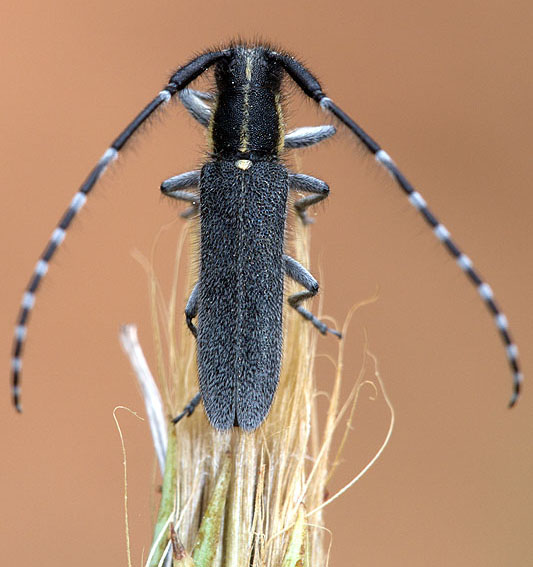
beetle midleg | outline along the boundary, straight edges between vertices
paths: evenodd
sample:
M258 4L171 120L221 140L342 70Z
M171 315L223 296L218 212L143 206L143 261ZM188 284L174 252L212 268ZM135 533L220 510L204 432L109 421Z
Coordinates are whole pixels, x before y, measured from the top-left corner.
M304 224L309 224L313 222L307 214L306 209L310 206L315 204L325 199L329 196L329 187L325 182L314 177L302 174L289 174L289 185L291 189L314 193L314 194L302 198L296 201L294 204L296 211Z
M162 182L160 189L164 195L178 200L182 200L193 204L180 215L184 218L188 218L198 212L200 196L195 193L182 190L185 188L194 187L198 187L200 180L200 170L194 170L170 178Z
M322 334L329 332L342 339L341 333L334 329L329 328L325 323L321 321L309 311L302 307L300 304L307 299L314 297L319 292L319 285L317 281L306 268L288 255L284 255L285 267L286 275L307 289L307 291L303 291L289 296L288 301L289 305L294 308L297 312L312 323Z

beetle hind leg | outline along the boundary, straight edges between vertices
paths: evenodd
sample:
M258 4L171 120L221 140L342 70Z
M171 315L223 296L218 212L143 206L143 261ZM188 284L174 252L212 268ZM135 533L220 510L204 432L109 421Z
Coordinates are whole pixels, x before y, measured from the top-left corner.
M194 412L196 408L200 403L202 398L201 393L197 393L189 402L184 408L181 413L176 416L176 417L172 419L172 424L176 424L180 421L185 417L190 417Z
M190 295L185 308L186 323L191 332L196 339L197 335L197 327L192 323L192 319L196 317L198 313L198 305L199 285L197 282Z

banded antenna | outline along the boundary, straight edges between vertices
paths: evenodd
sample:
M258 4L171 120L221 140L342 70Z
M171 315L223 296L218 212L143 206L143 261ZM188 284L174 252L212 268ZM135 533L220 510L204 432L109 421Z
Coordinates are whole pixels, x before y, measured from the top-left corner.
M332 114L354 134L374 156L376 161L387 170L398 186L407 196L410 202L420 213L435 235L454 259L470 281L474 285L492 317L503 342L511 369L513 382L513 391L508 407L513 407L518 399L523 379L518 358L518 349L511 336L507 319L496 302L491 287L480 276L469 257L465 255L452 239L448 230L435 216L428 207L423 197L410 183L391 158L372 137L367 134L357 123L328 97L326 96L317 80L298 61L287 55L274 53L273 56L280 62L287 72L307 95L318 103L323 110Z
M174 94L185 87L217 61L227 54L227 50L202 54L180 69L173 75L167 85L133 120L119 135L101 157L75 195L66 211L60 220L41 256L37 263L23 296L15 330L12 359L12 392L13 402L17 411L21 412L20 388L22 364L22 357L27 331L28 320L35 303L36 293L48 268L50 262L66 236L66 232L73 220L84 205L88 195L94 187L111 162L115 160L122 149L143 123L160 107L166 104Z

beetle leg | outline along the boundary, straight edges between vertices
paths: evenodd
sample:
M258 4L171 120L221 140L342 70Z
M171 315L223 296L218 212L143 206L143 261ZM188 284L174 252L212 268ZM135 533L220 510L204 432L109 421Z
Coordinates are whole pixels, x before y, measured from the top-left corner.
M195 193L182 190L191 187L198 187L200 180L200 170L194 170L170 178L162 182L160 189L164 195L178 200L182 200L190 203L193 205L180 214L184 218L189 218L198 212L199 200L199 196Z
M205 127L207 127L211 118L212 111L209 105L205 104L204 100L211 101L214 99L213 95L191 89L184 89L178 93L179 98L186 110L190 113L192 117Z
M329 196L329 188L327 184L321 180L308 175L300 174L289 174L289 184L291 189L313 193L296 201L294 204L296 211L304 225L314 222L307 214L306 209L310 206L315 204L325 199Z
M293 130L285 135L284 144L285 149L294 149L307 147L318 143L333 136L336 132L335 126L329 125L321 125L323 126L301 127Z
M288 255L284 255L285 267L286 275L307 289L305 291L299 292L289 296L288 303L301 315L312 323L323 335L329 332L342 339L341 333L334 329L329 328L325 323L321 321L309 311L304 308L300 305L304 300L314 297L318 293L319 285L317 281L306 268Z

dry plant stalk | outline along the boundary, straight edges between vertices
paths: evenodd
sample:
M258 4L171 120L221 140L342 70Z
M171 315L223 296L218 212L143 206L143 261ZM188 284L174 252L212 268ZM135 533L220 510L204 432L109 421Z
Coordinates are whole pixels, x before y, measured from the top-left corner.
M194 340L184 325L178 342L175 323L184 319L176 311L175 301L178 272L176 268L170 302L166 303L151 268L150 273L154 333L158 356L158 381L163 392L164 411L151 376L145 376L143 390L157 453L164 476L162 497L151 550L145 565L152 567L163 565L207 567L327 566L323 509L327 483L338 461L352 418L362 374L348 397L341 405L340 396L343 342L339 342L339 356L329 396L328 411L324 423L319 424L316 406L316 394L313 376L317 331L292 309L285 310L284 357L278 390L270 413L264 423L254 432L246 433L237 428L222 433L211 427L201 407L189 418L184 419L175 427L166 425L196 393L198 388ZM295 223L294 256L305 265L309 263L308 240L300 224ZM141 352L133 353L130 340L129 354L138 376L149 373ZM345 429L340 448L332 458L333 435L340 425ZM190 270L190 287L195 278L194 270ZM159 451L163 437L167 447Z

